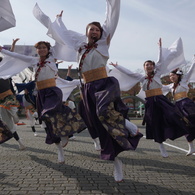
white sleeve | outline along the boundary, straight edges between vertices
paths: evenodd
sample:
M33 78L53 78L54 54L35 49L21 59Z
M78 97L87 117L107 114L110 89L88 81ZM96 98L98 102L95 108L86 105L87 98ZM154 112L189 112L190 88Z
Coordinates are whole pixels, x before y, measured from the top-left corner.
M191 82L195 82L195 57L193 57L191 66L190 67L188 71L183 77L181 82L187 84L189 84Z
M171 89L173 85L173 84L168 84L170 85L162 85L162 91L164 96L166 96L170 91L171 93Z
M36 3L33 9L33 14L38 21L39 19L40 23L41 23L48 29L51 23L51 21L49 17L45 14L44 14L40 8L37 3Z
M1 51L4 56L2 61L0 64L0 78L6 79L11 77L19 73L25 69L26 68L34 65L37 64L38 61L37 58L23 55L12 52L2 49L2 51Z
M80 81L77 79L72 80L74 81L68 81L63 79L59 77L57 77L56 80L56 86L62 90L63 96L63 101L66 101L68 97L69 97L71 93L76 87L80 85Z
M53 53L55 57L59 60L61 60L75 62L77 61L77 57L76 59L78 48L79 50L80 44L84 41L86 41L86 36L73 31L68 30L64 24L60 16L53 22L51 22L50 18L44 13L42 11L38 5L37 3L33 9L33 13L36 19L45 26L48 30L47 35L53 39L55 40L55 45L53 48Z
M120 10L120 0L107 0L106 13L106 19L102 27L103 27L104 30L109 33L110 37L110 39L112 38L117 26L119 18Z
M3 49L2 49L1 53L11 57L16 58L20 60L28 63L33 64L37 62L37 58L35 57L24 55L17 53L13 52Z
M183 49L183 46L182 39L180 38L173 42L169 48L163 48L162 52L162 56L163 70L161 70L161 74L165 74L169 73L173 70L177 68L178 68L186 63L185 60Z
M116 78L118 80L120 87L121 91L127 91L131 89L133 87L139 82L142 82L144 78L144 76L143 75L139 73L135 73L126 68L119 65L117 65L116 68L113 69L108 75L108 76L112 76Z

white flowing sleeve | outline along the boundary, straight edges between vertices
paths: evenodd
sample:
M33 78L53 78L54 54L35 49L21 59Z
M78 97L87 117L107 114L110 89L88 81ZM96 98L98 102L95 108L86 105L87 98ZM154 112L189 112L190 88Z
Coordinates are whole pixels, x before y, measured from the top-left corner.
M49 17L45 14L44 14L40 8L37 3L36 3L33 9L33 14L38 21L40 21L40 23L41 23L48 29L51 24L51 21Z
M4 1L0 1L0 32L16 26L16 21L11 5L9 0L2 0Z
M9 78L14 75L19 73L25 69L26 68L37 64L38 61L36 57L27 56L23 55L13 52L12 52L2 49L1 53L4 55L2 62L0 64L0 78L6 79Z
M186 63L185 60L183 49L183 45L182 40L183 39L179 38L168 48L163 48L162 51L162 55L163 71L162 69L161 74L165 74L169 73L173 70L177 68L178 68Z
M131 89L133 87L139 82L142 82L144 78L144 75L143 75L139 73L135 73L119 65L117 65L116 68L112 69L112 70L108 75L108 76L112 76L114 77L118 80L120 87L121 91L127 91Z
M103 27L104 31L108 32L111 40L118 24L120 11L120 0L107 0L106 13L106 19L102 27Z
M73 51L74 53L78 51L81 45L86 44L86 39L87 39L86 35L81 34L74 31L68 30L64 24L61 17L58 17L50 26L48 30L47 34L58 43L66 46L70 49L72 49L72 53Z
M72 80L74 81L68 81L63 79L59 77L57 77L56 82L56 86L62 90L63 96L63 101L66 101L68 97L69 97L71 93L76 87L80 85L80 81L77 79Z
M195 55L192 60L191 65L188 71L183 77L181 82L187 84L189 84L191 82L195 82Z
M50 18L45 14L42 11L38 5L37 3L33 9L33 13L36 19L45 26L48 30L47 35L53 39L55 40L55 45L53 48L53 55L56 59L61 60L75 62L77 61L77 52L81 44L86 41L86 36L73 31L68 30L64 24L60 16L53 22L51 22Z
M166 85L162 85L162 91L164 96L166 96L170 91L171 93L171 90L173 86L173 84L170 84Z

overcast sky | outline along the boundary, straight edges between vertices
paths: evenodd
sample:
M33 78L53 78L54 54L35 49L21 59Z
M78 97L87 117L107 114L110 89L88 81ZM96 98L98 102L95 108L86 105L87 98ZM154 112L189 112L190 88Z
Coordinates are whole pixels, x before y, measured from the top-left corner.
M108 62L116 62L132 70L142 69L144 61L150 59L156 61L158 52L158 38L162 38L163 47L168 47L177 39L181 37L183 41L185 59L190 61L195 52L195 0L121 0L121 10L119 22L117 29L111 43L110 50L110 58ZM41 40L49 41L52 45L55 42L46 35L47 29L35 19L32 13L33 8L36 2L37 2L41 9L46 14L54 21L57 14L64 9L63 20L68 28L81 33L85 33L85 28L88 23L94 21L104 22L105 16L105 0L21 0L10 0L11 5L16 18L16 27L0 32L0 44L3 45L11 44L13 38L21 38L17 45L32 45ZM71 63L64 63L59 67L66 68ZM74 69L78 66L74 63Z

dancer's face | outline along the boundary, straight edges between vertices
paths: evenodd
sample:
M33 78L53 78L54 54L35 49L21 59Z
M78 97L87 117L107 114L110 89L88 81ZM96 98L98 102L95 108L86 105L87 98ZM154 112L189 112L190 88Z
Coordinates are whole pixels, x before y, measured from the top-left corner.
M154 70L154 66L153 63L149 62L145 62L144 67L144 69L147 75L152 74Z
M93 24L89 26L87 30L87 35L89 43L91 43L95 42L100 39L101 33L100 29L95 25L94 26Z
M40 57L46 57L47 56L49 51L46 45L45 44L41 44L36 48L37 50L37 52Z
M178 75L173 73L170 73L169 76L171 82L173 83L177 83L178 81Z

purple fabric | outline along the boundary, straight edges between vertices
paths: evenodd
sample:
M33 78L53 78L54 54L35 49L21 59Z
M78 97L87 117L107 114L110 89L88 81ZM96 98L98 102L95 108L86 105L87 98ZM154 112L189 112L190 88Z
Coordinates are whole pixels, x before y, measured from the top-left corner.
M86 124L89 128L90 135L94 138L99 137L101 146L101 158L105 160L113 160L121 152L127 150L135 150L141 137L144 135L140 134L135 137L130 137L128 130L125 129L125 118L127 117L128 109L122 101L120 97L120 91L118 81L113 77L107 77L109 78L102 79L88 83L84 84L83 89L83 102L81 102L81 106L85 108L83 109L81 114L84 118Z
M179 109L190 122L190 126L186 126L187 131L189 132L186 136L187 141L190 142L194 140L195 138L195 104L191 99L187 98L181 100L176 102L176 105Z
M38 91L37 102L37 110L39 118L45 122L47 127L46 133L47 133L46 143L55 143L59 142L59 137L63 137L67 136L72 135L77 132L79 132L86 128L86 126L84 122L80 116L75 110L71 110L69 107L62 104L62 90L56 87L51 87L49 88L43 89Z
M52 126L50 122L47 122L46 125L48 127L45 128L46 136L45 143L47 144L51 144L56 143L56 144L60 143L61 140L59 136L55 135L53 132Z
M167 139L169 139L173 140L187 134L187 132L185 128L186 124L183 119L182 121L183 116L179 110L175 105L168 101L168 100L165 96L161 95L157 96L155 96L146 98L145 111L144 121L146 124L146 139L154 139L155 142L161 143Z

